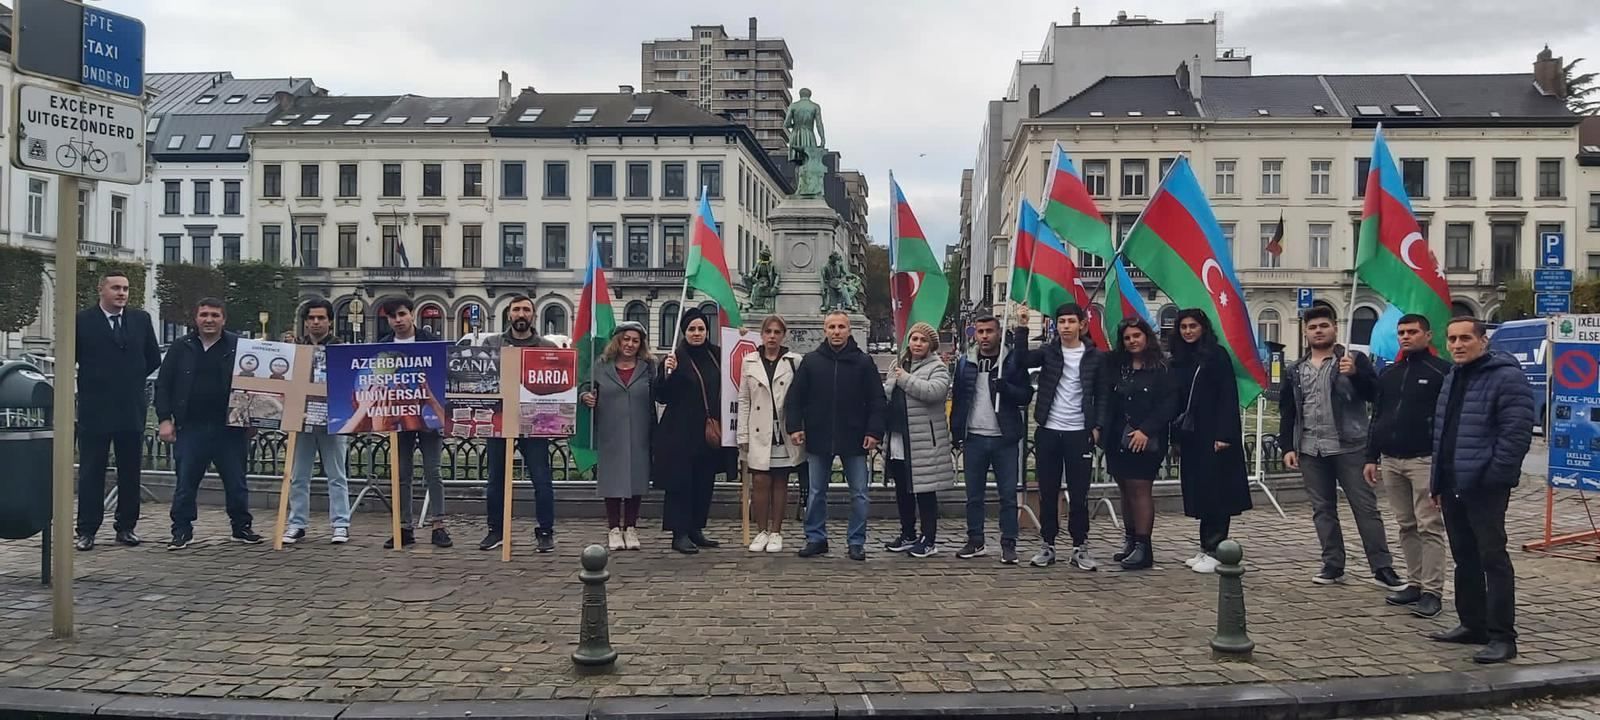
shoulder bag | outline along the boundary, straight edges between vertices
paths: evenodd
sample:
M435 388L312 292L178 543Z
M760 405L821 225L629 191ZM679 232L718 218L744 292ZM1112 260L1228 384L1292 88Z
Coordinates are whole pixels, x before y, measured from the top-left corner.
M723 435L720 418L712 416L713 409L710 405L703 377L693 359L686 354L685 356L689 361L693 369L702 396L703 406L707 414L704 426L704 438L708 446L715 448L721 448Z

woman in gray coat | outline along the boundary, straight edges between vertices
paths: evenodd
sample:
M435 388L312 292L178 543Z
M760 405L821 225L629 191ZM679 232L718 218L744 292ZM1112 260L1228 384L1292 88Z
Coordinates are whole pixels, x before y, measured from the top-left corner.
M899 537L885 546L891 552L907 552L915 557L926 557L936 554L937 492L955 488L955 470L945 409L951 378L948 367L937 357L938 335L928 323L915 323L908 334L906 350L889 373L884 389L889 399L887 418L888 440L888 472L894 478L901 529ZM916 532L916 522L920 513L921 535Z
M651 435L656 419L652 388L655 375L655 363L647 346L644 328L637 323L625 322L617 326L597 365L593 380L583 388L581 400L593 410L593 436L598 458L595 473L598 494L605 499L609 528L608 546L612 550L639 550L640 544L636 528L643 495L648 491L651 465Z

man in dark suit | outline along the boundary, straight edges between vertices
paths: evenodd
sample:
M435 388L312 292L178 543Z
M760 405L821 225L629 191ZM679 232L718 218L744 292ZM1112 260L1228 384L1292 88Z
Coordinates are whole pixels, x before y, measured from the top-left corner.
M104 515L105 478L110 450L115 449L117 472L117 508L114 525L117 543L134 547L141 542L134 530L140 514L142 437L146 422L146 377L160 366L161 358L150 314L128 306L130 283L128 277L117 270L103 274L98 283L99 303L78 313L76 321L78 409L77 439L81 458L75 548L81 551L92 550Z

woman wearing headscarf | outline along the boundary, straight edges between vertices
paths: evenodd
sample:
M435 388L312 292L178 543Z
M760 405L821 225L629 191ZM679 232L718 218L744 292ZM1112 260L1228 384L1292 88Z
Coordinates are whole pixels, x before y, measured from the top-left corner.
M604 499L608 521L608 545L611 550L639 550L640 544L636 528L643 496L648 490L651 473L651 439L656 420L653 389L657 366L647 346L645 328L636 322L623 322L616 327L596 366L593 381L582 390L581 401L593 410L593 441L597 457L595 473L598 494Z
M1107 469L1118 484L1125 524L1129 531L1123 551L1113 556L1124 570L1148 569L1154 565L1151 540L1154 518L1153 485L1167 453L1169 428L1177 409L1176 389L1154 331L1143 319L1135 317L1121 323L1117 330L1116 346L1103 379L1102 441Z
M762 344L759 351L746 354L742 362L738 402L737 445L754 480L750 514L758 533L749 548L751 552L777 553L783 551L782 523L786 513L789 478L803 460L803 449L793 442L783 425L783 407L802 356L783 345L787 332L786 322L779 316L771 315L763 320L761 334Z
M1178 315L1171 350L1172 372L1182 405L1174 429L1180 454L1180 478L1185 514L1199 520L1200 553L1186 562L1197 573L1214 573L1218 563L1214 556L1218 544L1228 536L1231 517L1252 507L1242 436L1242 423L1233 364L1227 352L1220 347L1209 317L1200 309L1183 309Z
M926 322L911 325L905 350L889 373L884 387L888 398L887 422L888 472L894 479L901 530L897 539L888 543L885 548L892 552L906 552L915 557L928 557L936 553L937 492L955 488L955 470L945 405L951 382L950 370L937 356L938 338L936 330ZM920 514L921 532L916 531Z
M700 548L715 548L721 544L703 535L709 514L715 475L723 466L725 458L720 439L720 351L710 340L708 320L697 307L684 311L679 325L677 346L661 365L654 388L655 400L664 406L654 437L654 482L664 491L663 528L673 533L673 550L692 555Z

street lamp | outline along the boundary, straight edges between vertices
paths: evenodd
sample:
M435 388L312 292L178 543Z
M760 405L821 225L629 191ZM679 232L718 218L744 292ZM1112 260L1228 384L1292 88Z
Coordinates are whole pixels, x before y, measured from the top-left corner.
M358 298L354 298L348 304L348 316L352 331L352 340L359 342L363 340L362 328L365 307L363 301Z
M261 339L269 339L268 328L268 324L270 317L270 312L263 310L258 313L258 318L261 328Z

